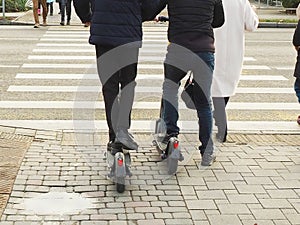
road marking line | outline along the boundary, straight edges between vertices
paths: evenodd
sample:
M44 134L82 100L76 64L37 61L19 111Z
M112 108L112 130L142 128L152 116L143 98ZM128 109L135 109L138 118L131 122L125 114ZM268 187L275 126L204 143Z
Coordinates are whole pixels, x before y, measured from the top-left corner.
M20 108L25 109L49 109L53 108L58 109L104 109L104 101L78 101L73 101L0 101L0 108L5 109L16 109ZM272 103L266 102L262 103L240 102L230 102L227 107L228 111L233 109L236 110L299 110L300 107L298 103L277 103L279 102ZM142 109L155 110L160 108L161 102L152 102L136 101L133 105L133 109ZM184 102L179 102L179 109L186 109Z
M293 70L296 68L294 67L275 67L275 69L280 70Z
M18 68L21 66L17 65L0 65L0 68Z
M79 53L95 53L95 49L91 46L91 48L89 49L85 48L81 49L59 49L47 48L43 48L33 49L33 52L37 52L50 53L54 52L59 53L57 52L66 53L76 53L74 52Z
M278 76L276 75L241 75L240 79L243 80L261 80L270 81L274 81L279 80L277 81L289 80L283 76L279 75Z
M6 91L13 92L101 92L100 83L96 86L48 86L50 85L45 86L23 85L11 85ZM261 94L294 94L294 88L259 88L261 87L255 88L248 88L238 87L236 93ZM138 85L135 90L136 92L145 93L162 93L162 87L156 86L155 87L149 86L140 86ZM88 74L87 77L99 80L97 75ZM148 75L141 78L137 80L146 80ZM155 75L151 78L156 78L163 75ZM46 73L45 76L49 76ZM51 79L54 79L53 75Z
M99 79L97 74L58 74L52 73L54 74L44 73L19 73L16 75L16 79L75 79L73 80L82 79L88 79L86 80L93 79ZM266 81L280 81L289 80L283 76L279 75L280 76L272 75L242 75L240 80L259 81L259 80ZM138 74L136 79L139 80L162 80L164 79L164 75L162 74Z
M28 58L30 60L60 60L60 62L72 60L72 61L77 60L91 60L95 61L96 60L96 56L93 55L89 56L80 56L62 55L29 55ZM140 55L138 59L139 59L139 62L145 61L150 62L161 62L165 59L165 55L157 55L153 56L149 55Z

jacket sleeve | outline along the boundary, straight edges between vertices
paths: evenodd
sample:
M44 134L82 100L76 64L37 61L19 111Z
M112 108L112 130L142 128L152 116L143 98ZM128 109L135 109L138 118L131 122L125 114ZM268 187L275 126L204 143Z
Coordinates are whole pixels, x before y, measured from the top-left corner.
M148 21L152 20L166 7L167 1L168 0L142 0L142 6L141 4L142 14L142 20L144 21Z
M251 6L248 0L246 0L245 10L244 15L245 15L244 19L245 23L245 30L249 31L253 31L257 29L259 22L258 16L257 15Z
M293 36L293 45L296 46L300 46L300 20L299 20Z
M214 8L214 16L212 24L212 27L215 28L221 27L224 24L225 20L224 11L223 7L222 0L218 0L216 3L216 4Z

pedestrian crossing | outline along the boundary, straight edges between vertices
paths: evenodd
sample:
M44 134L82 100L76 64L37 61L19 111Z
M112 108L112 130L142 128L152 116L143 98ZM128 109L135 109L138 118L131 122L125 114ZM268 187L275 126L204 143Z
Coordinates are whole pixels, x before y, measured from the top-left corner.
M15 78L16 82L8 87L7 92L11 94L20 94L19 100L0 101L0 109L25 110L33 110L36 114L47 113L43 109L50 111L54 108L60 114L59 118L64 117L63 113L72 113L73 119L66 115L65 119L56 119L56 115L49 116L42 120L36 119L20 119L16 116L10 120L0 120L0 124L21 127L29 127L37 129L95 129L103 131L107 130L106 120L96 118L94 114L104 114L104 103L101 97L101 87L96 69L95 47L88 44L89 31L74 27L62 30L56 27L50 27L39 41L26 61L21 67L21 72L16 73ZM236 96L228 103L229 130L250 131L299 131L299 127L293 120L294 118L282 120L274 120L265 116L257 116L261 110L265 115L269 113L271 118L274 113L292 113L299 110L299 105L293 97L294 91L292 87L279 86L281 87L246 86L252 82L288 82L289 79L282 75L272 74L272 70L291 70L292 67L284 67L265 65L261 65L254 56L248 55L244 59L243 72L241 79L242 84L238 87ZM163 78L163 62L168 44L167 37L167 26L147 25L143 27L144 39L139 58L136 95L132 116L133 119L131 129L135 131L152 132L154 128L159 109ZM180 114L185 114L180 119L179 124L184 132L198 132L198 126L194 111L187 109L184 104L180 101ZM248 95L258 95L269 96L270 101L255 100L249 101L249 97L243 101L243 97ZM93 116L82 121L76 113L85 113L81 110L94 110ZM273 101L277 95L287 95L290 101L280 102ZM56 100L43 93L60 95L69 94L64 99ZM146 113L150 119L138 115ZM90 98L85 98L86 94L91 94ZM58 110L70 110L61 112ZM26 99L21 98L26 95Z

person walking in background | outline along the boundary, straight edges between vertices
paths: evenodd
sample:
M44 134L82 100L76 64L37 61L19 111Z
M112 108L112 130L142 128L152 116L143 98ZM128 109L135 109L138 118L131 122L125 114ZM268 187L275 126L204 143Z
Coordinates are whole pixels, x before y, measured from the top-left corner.
M167 133L163 141L166 145L171 137L177 137L180 129L177 125L178 117L178 91L181 81L190 69L193 73L193 78L194 82L193 91L193 98L195 107L197 112L199 127L199 140L201 144L199 148L202 159L201 166L210 166L215 159L214 146L211 136L212 132L211 86L214 63L214 39L213 28L222 26L224 22L224 14L221 0L175 0L171 1L165 0L168 7L169 22L168 35L169 43L168 50L164 64L165 76L163 84L163 108L162 117L165 123L167 129Z
M60 10L61 16L61 20L60 25L64 26L65 24L65 17L67 17L67 20L66 25L70 25L71 15L71 8L72 0L60 0L61 7Z
M33 14L35 23L34 28L38 28L40 27L38 11L39 5L39 3L41 3L43 11L42 13L43 15L43 24L41 25L46 26L47 24L47 16L48 12L47 9L47 5L46 0L33 0Z
M92 9L94 0L74 0L73 3L75 10L75 11L77 15L80 19L81 21L84 25L84 27L89 27L91 23Z
M138 144L134 141L133 137L128 131L131 124L131 113L134 97L134 92L136 84L135 80L137 73L137 66L139 50L142 43L142 21L154 19L158 12L154 11L158 8L159 1L139 0L132 0L128 1L118 0L95 0L93 4L92 20L90 30L89 44L95 45L97 61L97 68L99 77L102 84L102 93L104 98L106 118L109 130L109 141L107 145L108 149L114 146L122 146L128 149L138 149ZM87 9L91 3L85 1Z
M296 12L298 19L298 23L293 36L293 44L297 52L297 59L294 72L295 81L294 85L294 89L299 102L300 104L300 2L299 4L296 11ZM297 122L300 126L300 115L298 115Z
M61 0L56 0L56 1L59 5L59 10L58 14L61 14L61 7L62 9L61 4Z
M227 135L227 120L225 107L229 100L230 96L234 95L241 75L244 55L245 30L248 31L254 31L258 26L259 22L258 17L248 0L228 0L223 2L225 17L225 22L223 26L214 30L216 51L215 54L215 68L213 76L212 89L212 96L214 108L214 112L213 115L215 120L215 124L218 129L216 136L219 142L225 142Z
M53 4L54 0L47 0L47 9L50 14L50 16L53 16Z

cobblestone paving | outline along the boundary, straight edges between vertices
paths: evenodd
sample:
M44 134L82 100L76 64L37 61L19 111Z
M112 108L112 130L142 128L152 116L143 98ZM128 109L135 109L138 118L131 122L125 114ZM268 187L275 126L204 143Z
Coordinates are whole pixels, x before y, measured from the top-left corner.
M20 129L16 131L15 129L7 128L5 130L0 128L0 215L2 214L5 207L10 194L16 177L20 166L26 151L29 147L33 139L33 136L27 136L16 134L22 131ZM15 134L9 133L4 132L9 130L9 132L13 131Z
M169 176L165 174L163 164L158 162L158 155L155 149L151 145L151 136L147 134L136 134L135 137L140 145L139 151L132 153L132 168L133 176L127 180L126 191L122 194L117 193L114 185L106 176L108 171L104 153L106 141L106 134L96 133L83 133L36 131L35 138L24 158L7 205L1 219L0 224L77 224L86 225L95 224L99 225L124 224L159 224L247 225L293 225L300 224L300 183L299 179L300 171L300 135L229 134L229 143L217 145L217 161L209 168L199 167L200 157L196 149L197 143L195 134L187 134L180 137L186 160L180 164L179 171L176 176Z

